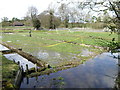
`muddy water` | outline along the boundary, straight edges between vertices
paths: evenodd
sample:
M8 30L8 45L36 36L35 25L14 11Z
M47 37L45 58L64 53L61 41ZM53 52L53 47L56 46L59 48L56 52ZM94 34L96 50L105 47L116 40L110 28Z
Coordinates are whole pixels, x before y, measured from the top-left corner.
M115 57L113 56L118 57L118 53L113 53L113 54L106 52L107 53L102 53L102 54L95 57L95 58L88 61L87 62L76 67L65 70L59 71L55 73L51 73L50 75L44 75L36 77L28 78L25 77L22 82L20 88L52 88L113 88L115 84L115 80L118 73L118 60L117 58L113 58Z
M36 67L38 68L35 64L29 61L23 57L16 53L11 53L13 54L4 54L4 55L8 60L12 60L13 61L14 59L17 64L19 62L21 67L22 65L23 67L24 72L26 69L26 64L28 64L28 69Z

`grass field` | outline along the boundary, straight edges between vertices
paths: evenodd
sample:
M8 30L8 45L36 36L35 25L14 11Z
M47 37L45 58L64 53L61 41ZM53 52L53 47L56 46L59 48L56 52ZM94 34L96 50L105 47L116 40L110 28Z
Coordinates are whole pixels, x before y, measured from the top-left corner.
M114 42L118 42L118 38L117 34L111 34L107 32L86 32L80 31L70 32L66 30L52 31L33 31L32 33L32 37L29 37L29 30L24 32L18 33L19 32L9 33L3 33L2 35L3 37L2 41L8 43L8 44L17 48L22 48L23 50L24 51L29 53L33 55L42 60L44 60L49 63L49 64L53 66L60 65L70 62L76 62L74 61L80 62L81 60L85 60L90 58L102 52L103 52L103 50L98 48L92 47L95 46L106 47L112 40L112 38L116 38L116 41ZM92 45L90 46L86 46L86 44L88 45Z
M2 27L2 29L30 29L34 27L31 26L4 26L6 27Z

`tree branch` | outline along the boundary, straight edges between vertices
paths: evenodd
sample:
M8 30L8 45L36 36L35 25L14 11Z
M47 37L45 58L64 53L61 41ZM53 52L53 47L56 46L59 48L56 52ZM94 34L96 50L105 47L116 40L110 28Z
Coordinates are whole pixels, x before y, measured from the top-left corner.
M120 21L120 16L119 13L120 15L119 11L118 13L114 5L109 1L110 4L117 17ZM118 3L120 3L119 1ZM118 7L118 9L119 9L119 8Z

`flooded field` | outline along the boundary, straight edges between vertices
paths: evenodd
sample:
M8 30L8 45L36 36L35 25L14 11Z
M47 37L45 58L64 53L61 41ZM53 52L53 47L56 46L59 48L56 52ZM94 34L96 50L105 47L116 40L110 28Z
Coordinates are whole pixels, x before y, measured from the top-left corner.
M102 48L99 48L99 46L105 46L110 42L111 38L116 37L116 34L111 34L113 35L109 36L109 33L105 32L91 32L75 31L71 33L71 32L64 30L58 30L58 34L56 31L33 31L32 33L32 37L29 37L29 33L25 32L17 33L11 33L13 34L5 33L3 35L3 42L7 43L7 44L16 48L22 48L23 51L32 55L36 57L41 60L45 61L46 62L52 66L54 67L58 65L58 64L61 65L71 62L81 62L81 60L87 60L94 57L95 56L104 51L103 50ZM90 45L94 45L97 46L98 44L98 47L96 48L92 46L88 46Z
M115 86L115 81L118 74L118 59L114 58L115 55L116 56L118 57L118 53L114 53L114 56L110 53L106 52L107 53L102 53L102 54L95 57L95 58L88 61L83 64L80 65L76 67L65 70L59 71L55 73L52 73L48 75L43 75L30 78L26 77L24 77L22 82L20 88L114 88Z
M32 33L32 37L29 37L27 32L25 32L9 34L4 33L3 36L3 42L4 42L8 45L17 49L22 49L22 51L29 54L34 56L40 60L47 62L47 63L52 67L47 70L49 70L60 67L61 65L62 71L52 71L55 73L51 73L48 75L44 74L40 75L35 73L42 73L42 70L41 72L37 72L31 73L31 76L29 75L25 75L30 77L24 77L21 83L20 88L114 88L116 83L116 79L118 75L118 53L114 53L106 52L106 50L102 47L106 47L109 43L110 45L112 38L116 37L116 34L111 34L113 35L109 36L109 33L103 32L81 32L77 31L73 32L63 31L47 31L49 32L41 31L35 31ZM26 64L28 64L28 67L31 68L36 67L36 65L30 62L24 58L15 53L11 54L4 54L5 57L11 60L13 60L14 59L17 63L19 60L21 66L22 64L25 70L26 68ZM69 69L64 70L64 67L69 67ZM78 63L74 66L70 65L73 64ZM31 77L33 75L36 77Z
M32 55L37 57L39 59L45 61L51 65L51 66L55 66L61 64L63 64L69 62L75 62L73 61L79 62L83 59L82 58L89 58L96 55L94 52L87 50L89 49L84 49L80 52L82 53L75 54L71 53L63 53L50 50L45 49L47 50L41 48L41 49L36 51L30 54L32 54ZM80 56L82 56L82 57L81 59Z

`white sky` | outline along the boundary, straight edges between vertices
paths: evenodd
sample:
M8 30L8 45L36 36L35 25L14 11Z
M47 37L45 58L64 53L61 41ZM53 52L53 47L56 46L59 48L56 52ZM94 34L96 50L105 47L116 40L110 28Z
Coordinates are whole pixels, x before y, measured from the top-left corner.
M85 1L83 0L0 0L0 21L1 23L1 18L6 17L10 18L9 19L9 20L13 18L14 17L21 19L21 18L25 17L28 10L28 7L33 6L34 6L38 9L38 13L39 15L42 11L46 10L51 2L60 1L60 2L64 1L68 2L66 1Z
M20 19L25 16L26 16L27 10L28 12L28 7L33 6L34 6L38 9L38 13L39 13L47 9L49 4L54 1L56 0L0 0L0 20L1 22L1 18L4 17L8 17L10 19L13 17L19 18Z

